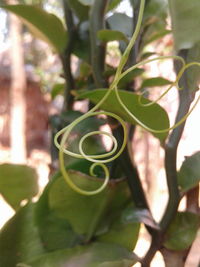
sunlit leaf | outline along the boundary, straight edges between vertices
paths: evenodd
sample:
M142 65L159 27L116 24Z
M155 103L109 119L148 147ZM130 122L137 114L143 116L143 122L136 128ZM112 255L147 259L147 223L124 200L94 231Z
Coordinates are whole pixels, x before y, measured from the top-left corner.
M160 130L169 128L169 121L168 116L165 110L157 104L152 105L147 107L142 106L139 101L139 96L133 93L121 90L119 90L119 95L123 102L132 114L137 117L140 121L149 127L153 129ZM116 96L113 90L106 100L101 106L102 109L107 111L112 112L118 115L129 123L136 124L135 120L127 114L121 106L116 97ZM100 101L107 91L107 89L96 89L98 90L88 91L80 95L79 98L84 99L86 98L96 104ZM165 133L155 133L154 135L161 140L166 139L168 132ZM147 99L142 97L141 100L142 103L150 103L151 101Z
M38 193L37 175L35 170L32 168L25 165L6 164L2 164L1 166L0 164L0 192L8 203L15 209L18 209L22 200L29 200Z
M193 155L189 157L186 157L184 161L178 174L178 183L180 187L182 192L186 192L191 189L197 186L200 181L200 152L198 152Z
M53 14L51 14L45 11L39 7L38 6L26 5L3 5L5 6L1 6L8 11L10 11L21 18L24 23L36 37L41 39L49 44L58 52L63 52L64 48L66 47L67 41L67 33L63 26L63 25L60 19Z
M74 231L79 234L84 234L86 237L92 235L97 231L100 224L104 217L106 218L109 213L109 219L106 219L106 225L109 225L115 215L115 213L120 211L124 206L130 198L130 192L126 183L124 180L120 181L114 180L100 193L96 195L92 196L88 196L82 195L77 193L68 186L63 177L61 177L55 181L50 188L49 191L48 201L50 210L57 216L61 218L66 219L71 225ZM72 171L68 170L71 180L81 188L85 190L93 190L98 188L102 185L103 181L102 179L93 178L89 176L82 174L79 172Z
M177 213L175 218L168 229L166 235L164 246L169 249L174 250L183 250L189 248L190 246L193 242L196 236L196 234L198 230L200 221L200 217L198 215L188 212L180 212L178 213Z

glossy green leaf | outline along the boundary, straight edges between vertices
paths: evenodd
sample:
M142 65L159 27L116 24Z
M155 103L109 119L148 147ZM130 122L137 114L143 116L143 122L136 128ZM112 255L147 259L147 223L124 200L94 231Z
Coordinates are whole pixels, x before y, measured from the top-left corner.
M29 261L39 255L44 253L43 247L38 233L37 228L34 222L34 204L30 204L20 209L20 210L5 224L0 233L0 267L6 267L17 266L18 263L23 262Z
M119 95L123 102L133 115L137 117L140 121L149 127L153 129L160 130L169 128L169 121L168 116L165 110L157 104L152 105L147 107L140 105L139 100L139 96L133 93L121 90L119 90ZM101 106L102 109L107 111L112 112L118 115L129 123L136 124L135 120L133 120L124 110L119 103L113 90L107 99ZM100 101L107 91L107 89L99 89L88 92L88 91L80 95L79 98L84 99L86 98L96 104ZM169 133L165 133L155 133L154 135L161 140L165 139ZM147 99L142 97L141 99L142 103L150 103L151 101Z
M172 82L170 80L160 77L152 77L154 78L145 79L142 83L141 88L145 88L157 86L159 87L160 86L170 85Z
M64 267L62 266L69 267L109 267L129 267L136 263L138 259L135 254L130 252L124 248L114 244L92 243L93 244L83 246L79 246L71 249L60 250L55 252L46 254L34 260L27 263L32 267Z
M192 48L196 43L200 42L200 30L199 32L200 24L200 1L198 0L182 1L184 0L168 0L169 3L172 22L172 28L174 36L175 46L177 50L186 49Z
M183 163L179 172L178 173L178 183L181 189L181 191L185 193L186 192L191 189L195 187L199 184L200 180L200 152L198 152L193 155L189 157L186 157L184 162Z
M66 47L67 39L67 33L63 26L63 25L60 19L53 14L51 14L45 11L39 7L38 6L26 5L4 5L3 8L13 13L21 18L23 22L37 38L39 38L51 45L57 52L63 52L64 48Z
M49 207L53 213L61 218L65 218L71 225L73 229L76 233L86 235L86 238L90 238L98 230L98 227L106 216L108 213L110 217L106 221L106 225L108 225L115 215L116 212L120 212L120 210L130 198L130 192L125 181L124 180L120 181L116 180L111 181L104 191L96 195L92 196L85 196L77 193L68 186L65 181L61 176L51 187L49 191ZM102 185L103 181L102 179L93 178L89 176L81 174L80 172L71 171L69 170L68 172L70 176L71 180L81 188L87 190L93 190L98 188Z
M177 213L175 218L168 229L166 234L164 246L169 249L174 250L184 250L190 247L194 240L199 227L200 220L199 216L193 213L187 212L181 212Z
M97 32L97 35L98 39L102 41L102 42L106 42L118 40L122 40L126 42L128 42L128 40L125 35L121 32L120 31L104 29L105 30L101 30Z
M35 170L32 168L25 165L6 164L2 164L1 166L0 164L0 192L8 203L15 209L18 209L22 200L29 200L38 193L37 175Z

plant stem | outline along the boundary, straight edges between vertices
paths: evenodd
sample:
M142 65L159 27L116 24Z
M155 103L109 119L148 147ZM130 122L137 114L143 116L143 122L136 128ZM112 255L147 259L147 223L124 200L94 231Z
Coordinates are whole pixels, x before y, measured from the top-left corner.
M95 0L94 3L91 8L90 17L90 30L91 52L91 62L93 73L94 80L97 88L106 87L107 84L103 75L105 67L105 62L106 44L101 42L97 37L97 32L100 30L105 28L105 13L108 1L109 0Z
M72 106L74 98L75 97L69 92L75 88L74 79L72 74L71 65L71 57L73 46L75 36L76 32L76 28L74 24L72 12L68 4L68 0L63 0L64 13L65 21L68 31L68 42L65 50L63 54L60 55L61 60L63 67L65 80L66 80L65 96L63 109L64 111L69 110L73 107Z

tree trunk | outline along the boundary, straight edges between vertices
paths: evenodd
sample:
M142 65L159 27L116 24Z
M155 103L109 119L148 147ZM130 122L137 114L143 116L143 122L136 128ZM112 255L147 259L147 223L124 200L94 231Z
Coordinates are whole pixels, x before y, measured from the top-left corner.
M25 163L26 159L26 154L25 131L25 112L26 106L25 99L26 77L24 66L24 60L23 45L21 36L22 32L22 26L20 20L16 16L11 14L10 17L10 37L11 45L10 49L11 57L11 76L10 99L11 110L10 123L10 127L11 149L11 162L16 163ZM8 4L17 4L17 0L7 0Z

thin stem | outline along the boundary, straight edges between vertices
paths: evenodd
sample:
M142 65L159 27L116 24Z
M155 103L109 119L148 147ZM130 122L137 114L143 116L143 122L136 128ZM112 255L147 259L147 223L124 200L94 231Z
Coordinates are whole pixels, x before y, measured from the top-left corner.
M65 50L63 54L60 55L61 61L63 66L65 81L66 79L65 99L63 110L68 110L72 108L72 106L74 98L70 91L75 88L75 84L71 68L71 57L74 40L75 32L76 34L76 29L74 24L72 12L68 4L68 0L63 0L63 4L64 10L65 21L68 31L68 42Z
M103 75L105 67L105 62L106 44L97 39L97 32L100 30L105 28L105 13L108 1L109 0L96 0L91 8L90 17L90 30L91 52L91 61L93 73L93 75L95 82L97 88L106 87L106 83L105 79Z

